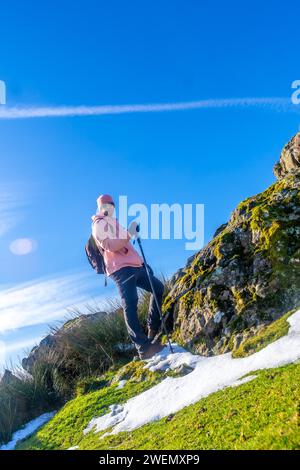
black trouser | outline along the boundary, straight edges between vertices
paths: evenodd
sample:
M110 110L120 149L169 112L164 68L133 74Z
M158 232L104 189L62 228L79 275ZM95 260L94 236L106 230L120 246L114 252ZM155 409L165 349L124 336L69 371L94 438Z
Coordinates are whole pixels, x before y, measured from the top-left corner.
M120 293L124 313L124 317L128 332L130 338L135 345L139 353L145 351L151 343L147 336L142 329L139 321L137 311L138 299L137 286L147 291L151 292L151 288L145 266L143 265L140 267L134 267L126 266L111 274L110 276L115 282ZM148 327L156 331L159 329L161 322L159 312L157 308L153 294L152 293L150 301L147 322ZM153 275L153 271L148 264L151 278L160 307L162 302L164 287L163 283Z

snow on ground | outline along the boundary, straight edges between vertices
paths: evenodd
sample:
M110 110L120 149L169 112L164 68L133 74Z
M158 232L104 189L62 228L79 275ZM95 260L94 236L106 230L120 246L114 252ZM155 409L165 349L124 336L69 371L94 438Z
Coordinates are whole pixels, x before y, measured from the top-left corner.
M115 388L119 389L123 388L125 385L127 381L128 380L121 380L118 382L118 386Z
M18 441L28 437L35 432L43 425L53 417L56 412L52 412L46 413L40 416L29 422L21 429L15 432L12 437L12 440L8 443L0 447L0 450L14 450L15 447Z
M84 435L93 430L97 432L113 427L103 435L116 434L121 431L129 431L137 428L145 424L162 418L200 400L212 393L229 386L236 386L250 380L255 377L241 379L245 375L257 370L282 366L295 361L300 358L300 309L288 319L290 327L287 335L270 344L260 351L248 357L242 358L232 358L231 353L210 357L193 355L174 343L174 354L171 354L167 347L147 361L146 367L153 371L160 369L167 370L176 368L183 364L187 364L193 368L192 372L184 376L178 377L167 377L157 385L130 399L123 405L111 405L109 413L97 418L93 418L84 431Z
M230 384L230 387L237 387L243 384L251 381L258 377L256 376L258 375L249 375L236 381Z
M151 371L154 372L158 370L162 370L166 371L172 369L172 370L176 369L183 364L187 365L194 368L199 360L199 356L194 355L175 343L172 343L173 354L170 354L170 351L168 347L166 347L158 354L157 354L147 361L145 368L147 368Z

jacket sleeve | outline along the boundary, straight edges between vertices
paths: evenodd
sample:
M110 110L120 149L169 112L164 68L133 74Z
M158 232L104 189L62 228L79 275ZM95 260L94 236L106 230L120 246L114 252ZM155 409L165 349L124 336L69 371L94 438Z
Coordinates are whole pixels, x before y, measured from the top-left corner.
M110 252L114 252L118 251L124 247L131 238L129 233L130 232L126 231L126 238L114 238L110 239L107 234L104 230L104 225L102 221L100 221L96 223L95 222L93 230L93 234L97 240L102 249L103 249Z

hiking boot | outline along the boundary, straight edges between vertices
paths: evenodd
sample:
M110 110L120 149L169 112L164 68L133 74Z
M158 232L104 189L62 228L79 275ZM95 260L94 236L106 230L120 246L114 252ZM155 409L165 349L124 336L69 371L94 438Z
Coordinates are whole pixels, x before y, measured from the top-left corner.
M147 349L139 354L139 356L141 360L148 359L155 355L155 354L159 352L165 347L163 344L159 343L151 343Z

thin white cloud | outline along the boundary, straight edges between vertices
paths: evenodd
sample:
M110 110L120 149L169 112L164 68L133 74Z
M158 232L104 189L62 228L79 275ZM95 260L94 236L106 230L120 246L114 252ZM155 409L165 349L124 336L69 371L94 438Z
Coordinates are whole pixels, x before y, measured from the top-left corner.
M4 364L6 355L5 352L5 343L2 341L0 341L0 366Z
M17 354L22 357L30 350L35 346L38 345L42 338L45 337L45 334L41 335L30 338L26 338L13 341L1 340L0 343L0 375L4 367L11 368L10 360L12 355Z
M17 341L6 344L3 342L5 346L5 352L6 354L15 352L24 349L32 347L38 344L42 338L44 336L42 335L41 335L34 338L31 338Z
M33 118L54 117L93 116L135 113L167 112L199 109L222 108L231 108L238 107L244 108L252 107L271 108L281 111L296 110L297 106L293 106L289 98L275 97L262 97L260 98L252 97L244 98L212 99L184 102L141 104L115 105L83 106L85 105L75 106L40 106L22 107L18 106L14 107L0 106L0 119L20 119Z
M6 184L0 184L0 236L4 235L8 231L19 223L24 217L24 209L29 202L28 199L23 196L10 185Z
M98 295L96 291L101 292L101 286L100 278L93 273L86 272L84 271L60 275L55 277L51 277L33 280L32 282L24 283L12 288L6 289L0 291L0 333L27 326L45 323L65 318L74 308L80 308L83 312L88 313L87 304L91 307L96 306L108 296L111 291L105 291L103 296Z
M17 360L24 357L33 347L38 345L42 339L49 332L44 332L46 333L32 338L26 338L13 341L0 341L0 376L4 368L11 369L14 365L15 362L18 366L19 361ZM19 359L15 360L14 356Z

